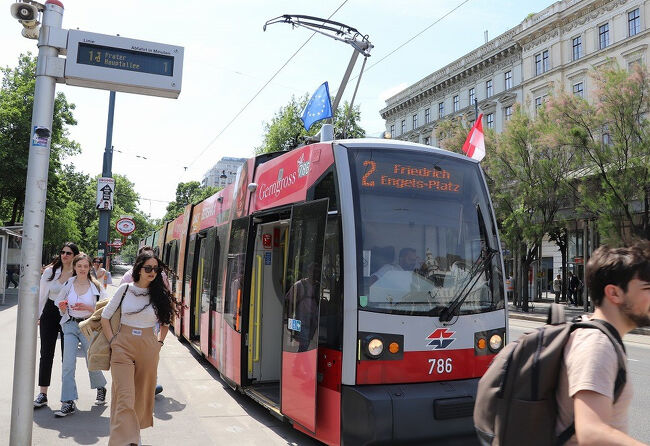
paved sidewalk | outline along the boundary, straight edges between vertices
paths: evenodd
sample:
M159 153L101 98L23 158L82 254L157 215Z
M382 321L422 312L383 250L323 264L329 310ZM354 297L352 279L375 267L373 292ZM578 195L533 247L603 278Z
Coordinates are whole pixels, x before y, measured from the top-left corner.
M552 299L542 299L542 300L529 301L529 311L525 312L519 307L515 307L510 301L508 305L509 318L516 319L530 320L534 321L545 322L551 305L555 301ZM584 311L582 307L573 306L562 303L564 306L567 318L572 318L590 313ZM631 331L630 334L645 335L650 335L650 327L643 327Z
M262 446L315 445L313 440L291 428L289 424L280 421L249 398L232 390L220 379L217 371L203 359L186 343L180 341L170 332L161 351L158 371L159 381L164 387L163 393L156 396L154 412L154 427L142 430L142 445L258 445ZM110 371L105 373L108 383L108 404L102 407L93 405L96 391L90 389L88 374L82 354L78 351L76 379L79 396L76 413L64 418L56 418L53 413L60 408L61 372L61 352L57 342L48 406L34 410L32 444L45 446L78 444L87 445L107 445L110 422ZM4 390L0 393L0 445L8 444L10 429L17 307L17 291L9 290L5 304L0 306L0 322L6 336L0 337L0 351L5 359L0 365L0 381ZM37 345L36 366L36 380L38 375L38 349ZM109 287L109 295L114 294L116 287ZM120 279L114 276L114 280L117 285ZM34 396L38 393L35 385Z

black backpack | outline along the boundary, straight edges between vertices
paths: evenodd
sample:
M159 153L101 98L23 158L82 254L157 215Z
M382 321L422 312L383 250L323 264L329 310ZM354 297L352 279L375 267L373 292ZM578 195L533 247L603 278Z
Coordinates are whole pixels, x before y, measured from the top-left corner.
M566 322L563 306L552 303L546 325L506 345L494 359L479 383L474 411L474 425L481 444L485 446L547 445L562 445L574 435L576 426L572 423L558 438L555 432L557 414L556 391L565 346L572 332L578 328L600 329L613 343L618 356L619 367L614 390L614 402L618 399L626 381L626 361L624 345L616 329L607 322L600 320Z

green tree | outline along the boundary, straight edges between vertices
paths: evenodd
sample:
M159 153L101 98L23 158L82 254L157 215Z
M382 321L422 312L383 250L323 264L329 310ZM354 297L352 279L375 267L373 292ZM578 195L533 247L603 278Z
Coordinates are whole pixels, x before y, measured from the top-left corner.
M306 139L317 134L325 121L321 121L314 124L309 131L305 129L301 120L302 113L309 100L308 94L300 98L293 96L287 105L281 107L269 123L264 123L264 137L262 145L255 149L256 154L260 154L281 151L289 151L305 143ZM334 118L334 131L336 139L349 138L359 138L365 136L365 132L358 124L360 117L359 105L351 108L347 101L336 110Z
M176 197L174 201L170 202L166 209L167 211L162 221L171 221L184 212L185 207L189 204L195 204L211 196L222 189L214 186L204 187L197 181L191 181L189 182L182 182L178 183L176 191Z
M556 226L555 221L558 213L572 193L567 179L576 166L575 152L564 150L564 146L552 137L561 130L543 109L539 109L537 118L533 119L516 106L511 119L506 126L495 149L494 155L488 160L490 173L495 185L491 191L497 217L501 223L501 235L508 245L515 248L519 246L521 266L517 283L522 284L527 282L527 273L531 265L538 257L544 235L552 231ZM523 286L522 290L523 306L524 311L528 311L528 287Z
M36 58L29 53L20 55L16 68L0 68L2 75L2 84L0 93L0 219L10 225L22 220L30 139L32 131L31 124L35 80ZM60 197L54 197L62 190L58 185L62 158L80 152L79 144L68 138L67 126L77 125L72 113L75 104L68 103L64 93L58 93L55 98L51 139L51 149L48 182L48 207L52 206L50 216L58 211L53 208L55 203L61 211L65 206Z
M591 73L596 87L591 103L575 95L563 93L552 99L549 104L550 119L557 122L555 139L564 146L566 151L575 152L580 159L582 168L573 174L580 183L581 198L578 207L589 215L598 217L598 228L602 238L606 241L614 243L626 242L636 237L650 239L650 122L647 117L650 110L650 78L647 68L637 64L629 71L620 68L613 63Z

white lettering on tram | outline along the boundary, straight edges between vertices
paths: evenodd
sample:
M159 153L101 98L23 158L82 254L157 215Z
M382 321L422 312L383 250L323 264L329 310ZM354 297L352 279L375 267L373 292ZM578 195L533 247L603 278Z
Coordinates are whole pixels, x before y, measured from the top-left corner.
M273 183L269 185L263 184L260 186L260 190L258 194L258 199L263 200L273 195L276 199L282 191L282 190L292 185L296 182L297 176L297 172L293 172L285 177L279 179Z

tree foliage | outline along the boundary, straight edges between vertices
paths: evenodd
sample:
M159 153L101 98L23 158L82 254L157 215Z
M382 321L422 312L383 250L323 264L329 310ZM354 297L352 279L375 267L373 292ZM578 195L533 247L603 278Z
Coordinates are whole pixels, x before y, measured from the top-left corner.
M314 124L309 131L305 129L301 120L302 113L309 100L308 94L300 98L293 96L287 105L281 107L269 123L264 123L264 137L262 145L255 149L256 154L269 153L279 151L289 151L305 143L306 139L317 134L325 121L321 121ZM360 138L365 136L365 131L359 126L360 114L359 106L350 107L347 101L336 110L333 120L335 139L350 138Z
M596 87L590 102L577 96L566 93L559 94L548 103L548 113L556 125L555 139L568 151L575 152L580 159L582 168L573 175L579 180L581 193L578 208L590 216L597 217L602 239L615 243L626 242L636 237L650 239L650 122L647 115L650 110L650 78L647 68L634 64L630 72L610 64L591 73Z
M0 68L2 75L2 86L0 90L0 179L0 220L9 225L13 225L22 220L31 132L31 125L35 80L36 58L29 53L21 55L15 68ZM51 137L51 148L48 181L48 194L47 199L50 214L64 210L67 205L64 194L60 194L61 190L59 174L61 167L61 161L64 157L80 152L80 146L68 137L68 126L77 124L73 116L74 104L69 103L63 93L58 93L55 98Z

